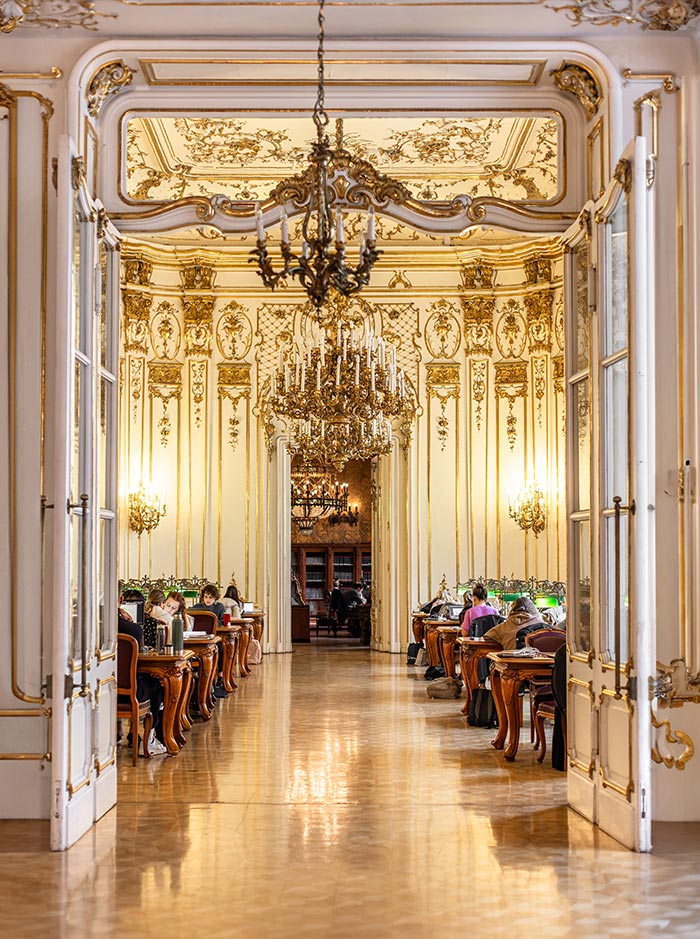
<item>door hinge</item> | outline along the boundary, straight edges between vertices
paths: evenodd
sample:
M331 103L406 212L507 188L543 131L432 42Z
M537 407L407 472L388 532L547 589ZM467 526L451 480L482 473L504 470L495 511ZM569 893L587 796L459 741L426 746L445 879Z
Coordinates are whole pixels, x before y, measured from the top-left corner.
M60 802L62 785L60 779L56 784L54 788L54 804L53 817L57 820L60 816Z
M79 687L74 684L72 675L64 675L64 693L63 695L64 699L68 699L72 698L74 689L77 687Z
M630 676L628 681L626 690L629 698L632 702L637 700L637 690L638 682L636 676Z
M597 267L592 263L588 268L588 307L589 313L595 312L597 307Z
M53 676L50 674L46 676L45 682L43 687L46 699L52 699L53 695Z
M641 794L641 818L646 818L647 812L646 801L647 803L647 794L646 789L642 789Z

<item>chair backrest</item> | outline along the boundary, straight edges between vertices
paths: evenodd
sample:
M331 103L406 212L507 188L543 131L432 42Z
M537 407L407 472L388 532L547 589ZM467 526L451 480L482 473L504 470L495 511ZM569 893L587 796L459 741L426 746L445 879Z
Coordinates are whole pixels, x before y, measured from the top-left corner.
M475 618L471 623L469 629L469 638L480 638L493 627L504 621L502 617L496 614L487 614L483 616Z
M137 663L139 651L137 640L132 636L124 634L118 634L117 665L117 694L132 696L136 694L137 682Z
M192 629L195 631L202 631L208 634L215 634L219 624L218 618L215 613L202 610L188 609L187 614L193 622Z
M534 648L542 652L553 654L566 642L566 634L562 630L549 628L544 628L528 634L525 638L526 645Z
M554 664L552 672L552 692L557 706L562 713L566 715L567 705L567 692L568 672L567 651L564 644L556 652L554 658Z

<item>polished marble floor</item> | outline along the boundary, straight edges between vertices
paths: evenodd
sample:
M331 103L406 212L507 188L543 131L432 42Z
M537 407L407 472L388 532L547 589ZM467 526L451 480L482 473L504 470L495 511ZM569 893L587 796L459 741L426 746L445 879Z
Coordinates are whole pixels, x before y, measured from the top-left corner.
M127 752L119 757L119 807L63 856L47 853L47 827L37 823L0 823L0 934L6 939L161 939L258 939L372 939L449 936L531 939L700 936L700 839L681 847L667 831L659 834L657 851L652 856L634 856L565 808L565 777L538 763L525 743L514 766L487 745L493 731L467 729L456 701L431 701L400 658L361 650L303 647L292 655L269 657L222 705L209 725L195 724L183 753L174 758L156 757L133 768Z

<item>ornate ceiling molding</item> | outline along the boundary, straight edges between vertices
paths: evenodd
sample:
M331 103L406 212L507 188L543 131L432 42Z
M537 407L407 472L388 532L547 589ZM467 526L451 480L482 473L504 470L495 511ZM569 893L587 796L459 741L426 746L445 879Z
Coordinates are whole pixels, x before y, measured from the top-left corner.
M79 27L90 30L96 30L100 23L100 18L116 19L116 14L103 13L95 10L94 0L0 0L0 32L8 33L20 26L42 27L51 29Z
M118 93L132 82L134 71L125 64L123 60L117 60L101 66L93 75L86 90L86 101L89 114L94 117L98 117L105 100L109 97Z
M639 25L643 29L666 31L675 31L685 27L700 14L700 2L696 0L576 0L564 5L544 4L557 11L566 13L567 17L577 24L585 23L602 27L626 24Z
M563 62L559 69L553 70L550 73L556 87L576 97L585 110L586 115L589 120L593 118L597 112L603 97L594 74L587 68L579 63Z

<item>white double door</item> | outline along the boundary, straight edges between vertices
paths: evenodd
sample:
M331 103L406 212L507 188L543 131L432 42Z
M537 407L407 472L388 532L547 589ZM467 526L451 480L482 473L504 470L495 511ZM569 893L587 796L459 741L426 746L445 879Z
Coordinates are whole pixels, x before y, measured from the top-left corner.
M52 778L51 847L58 851L70 846L116 803L116 622L117 492L116 459L118 388L118 296L119 274L118 236L101 207L89 194L81 160L69 138L61 139L58 167L58 262L55 352L56 372L48 407L55 434L51 498L54 520L50 547L53 597L52 702Z
M651 849L651 794L650 717L647 688L655 657L651 618L654 607L653 408L653 352L651 206L647 185L645 140L639 136L627 147L602 198L585 206L576 224L566 233L567 361L568 643L568 796L570 805L626 846L643 852Z

